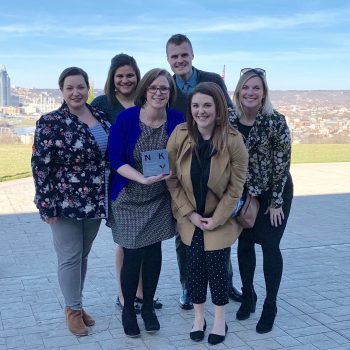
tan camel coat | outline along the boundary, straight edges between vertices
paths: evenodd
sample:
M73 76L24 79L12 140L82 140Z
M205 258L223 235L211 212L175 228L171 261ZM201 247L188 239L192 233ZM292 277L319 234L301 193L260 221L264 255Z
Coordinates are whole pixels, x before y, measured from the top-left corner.
M238 237L243 228L231 217L232 212L242 194L243 188L246 178L248 162L248 153L240 133L237 130L229 128L228 147L227 151L223 154L216 153L211 159L210 171L208 183L208 190L205 207L204 217L212 217L214 222L218 227L211 231L204 231L204 249L208 251L222 249L231 246ZM177 126L171 135L168 142L167 149L169 153L170 168L173 173L172 177L166 182L172 198L172 207L174 216L177 221L177 228L182 240L184 244L191 245L192 238L194 233L195 227L188 218L187 215L196 210L196 203L193 191L191 176L191 166L192 156L191 141L188 135L188 131L186 122Z

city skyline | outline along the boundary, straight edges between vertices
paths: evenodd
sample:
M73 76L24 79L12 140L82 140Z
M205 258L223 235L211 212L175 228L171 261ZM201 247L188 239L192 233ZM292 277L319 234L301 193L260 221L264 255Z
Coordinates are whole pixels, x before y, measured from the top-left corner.
M0 107L3 106L7 106L11 105L11 87L10 78L6 70L5 66L0 64Z
M271 100L276 109L285 116L293 137L293 143L349 143L350 121L350 90L341 90L335 91L317 90L299 91L291 90L286 91L276 90L270 90L270 96ZM60 107L62 101L62 97L58 89L33 89L16 87L12 89L15 96L17 96L19 104L15 106L5 107L0 107L0 136L5 134L5 138L9 137L13 140L19 137L23 143L33 143L32 137L35 129L32 122L36 120L42 115ZM102 94L102 89L97 91Z
M339 0L280 1L274 0L263 0L258 3L248 3L240 0L196 1L175 0L166 5L159 0L130 2L125 0L92 2L77 0L44 3L37 0L26 2L14 0L5 2L1 5L0 22L0 64L5 65L13 85L31 88L57 88L57 80L61 71L68 66L78 66L86 70L96 89L103 88L111 58L117 53L124 52L135 56L143 75L148 70L157 66L170 70L165 53L165 43L171 35L179 32L187 35L192 42L195 56L193 65L201 69L221 73L225 64L225 81L229 90L233 90L238 79L240 69L244 67L261 67L266 69L269 86L274 90L348 90L350 78L348 63L350 59L350 3Z

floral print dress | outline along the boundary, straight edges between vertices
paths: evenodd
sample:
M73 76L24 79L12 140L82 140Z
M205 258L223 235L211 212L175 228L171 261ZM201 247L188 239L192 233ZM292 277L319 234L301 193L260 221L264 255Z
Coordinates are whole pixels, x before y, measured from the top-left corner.
M271 191L270 207L275 208L282 207L283 201L282 194L289 175L291 155L291 138L289 129L284 116L276 111L272 115L259 114L245 141L249 154L249 160L248 173L246 183L249 193L255 197L267 191ZM232 109L230 109L229 118L230 123L234 128L238 129L239 118Z
M95 218L107 218L107 209L105 204L106 190L106 180L105 173L107 166L107 159L106 154L102 154L94 137L86 124L79 121L78 117L71 113L65 101L62 106L57 110L42 116L37 122L34 141L31 164L36 191L34 201L43 220L52 217L61 217L78 219ZM101 125L108 135L110 124L106 121L104 113L92 107L87 105L93 115Z

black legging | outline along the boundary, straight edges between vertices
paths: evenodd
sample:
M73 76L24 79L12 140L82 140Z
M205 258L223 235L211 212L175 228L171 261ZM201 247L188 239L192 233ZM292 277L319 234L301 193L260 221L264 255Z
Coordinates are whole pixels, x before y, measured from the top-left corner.
M131 249L123 248L124 254L124 259L121 271L121 286L124 297L124 309L129 312L134 312L134 304L139 278L139 273L142 264L143 301L142 308L143 311L149 311L153 310L153 300L156 290L160 274L162 259L161 242L157 242L157 243L144 247L136 249Z
M257 197L260 203L260 207L255 225L252 229L245 229L239 237L238 246L238 260L240 273L243 286L243 290L248 292L252 289L255 269L256 265L255 244L256 243L261 245L263 254L263 268L265 280L266 292L266 300L269 302L275 302L276 300L281 280L283 268L283 260L279 245L285 229L290 211L293 195L293 183L289 175L283 194L284 203L282 208L285 216L281 226L275 227L270 224L270 216L264 214L268 206L271 196L271 192L266 192Z

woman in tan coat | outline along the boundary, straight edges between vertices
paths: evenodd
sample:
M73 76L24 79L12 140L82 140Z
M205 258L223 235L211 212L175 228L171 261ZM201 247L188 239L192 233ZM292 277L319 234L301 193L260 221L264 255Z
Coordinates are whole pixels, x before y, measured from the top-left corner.
M241 135L235 130L229 127L226 102L223 94L217 83L199 83L189 97L189 109L187 113L187 123L178 125L169 139L167 148L169 153L170 167L174 175L166 182L172 197L173 213L177 221L177 228L183 242L188 248L189 292L194 305L195 317L190 335L191 340L198 341L203 340L206 327L205 314L205 305L208 282L210 286L212 301L215 306L215 315L212 331L208 338L209 344L218 344L224 340L227 332L227 326L225 322L225 306L228 302L228 283L227 264L229 257L229 248L239 236L241 228L231 216L233 209L241 195L246 175L248 160L248 154Z

